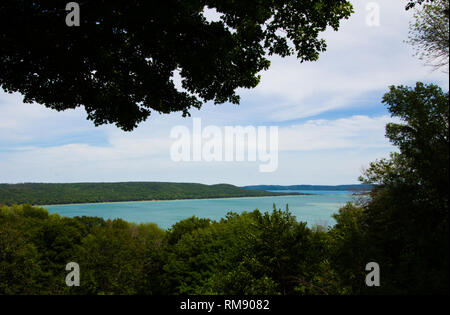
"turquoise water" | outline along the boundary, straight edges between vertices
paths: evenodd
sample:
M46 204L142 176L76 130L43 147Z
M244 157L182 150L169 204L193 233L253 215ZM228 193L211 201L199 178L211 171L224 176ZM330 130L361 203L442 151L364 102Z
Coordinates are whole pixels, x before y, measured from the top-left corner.
M245 211L250 212L257 208L262 212L271 211L274 203L280 208L285 209L287 203L292 214L296 216L297 220L307 222L310 226L316 224L331 225L335 223L331 215L347 202L352 200L351 192L335 191L304 191L310 193L318 193L313 195L239 198L187 200L157 201L125 202L84 204L56 205L44 206L52 213L57 213L63 216L71 217L80 216L94 216L109 219L120 218L130 222L142 223L147 222L152 222L165 229L170 228L174 223L194 215L200 218L209 218L213 220L219 220L231 211L239 213Z

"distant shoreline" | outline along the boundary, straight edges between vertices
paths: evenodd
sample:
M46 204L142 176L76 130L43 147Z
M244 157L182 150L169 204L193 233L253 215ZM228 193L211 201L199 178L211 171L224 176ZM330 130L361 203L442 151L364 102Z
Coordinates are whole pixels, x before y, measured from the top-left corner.
M290 194L288 193L283 195L261 196L252 196L244 197L246 196L236 197L227 197L205 198L171 199L157 199L141 200L119 201L112 201L90 202L71 203L55 204L47 204L45 205L33 204L33 206L40 207L54 206L77 205L83 205L102 204L121 203L144 202L153 202L176 201L186 201L193 200L191 201L200 200L209 200L232 199L255 198L265 198L278 197L291 196L289 197L296 196L304 196L315 195L317 194L301 193L295 193Z
M255 197L285 195L289 194L293 195L301 193L289 192L281 193L258 190L252 190L240 188L236 186L228 184L222 184L208 185L192 183L150 182L120 182L116 183L35 183L13 184L0 184L0 204L24 204L43 205L86 204L117 202L152 201L186 200L197 199L223 198L242 197Z

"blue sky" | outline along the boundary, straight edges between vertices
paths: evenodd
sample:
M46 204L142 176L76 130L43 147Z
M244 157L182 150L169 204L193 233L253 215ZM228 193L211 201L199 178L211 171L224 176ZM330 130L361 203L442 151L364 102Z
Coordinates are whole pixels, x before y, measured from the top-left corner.
M380 100L390 85L413 85L418 81L437 84L448 91L448 75L426 66L413 56L413 50L406 42L412 13L404 10L405 1L360 1L354 1L355 12L348 21L343 21L339 32L328 31L323 34L329 47L317 62L301 63L294 58L271 57L272 67L262 74L261 84L253 90L240 90L241 102L239 106L228 104L219 105L207 104L200 110L191 111L192 117L201 117L203 125L230 126L279 126L278 170L270 173L261 173L258 168L259 162L173 162L170 157L170 147L174 140L170 138L170 129L178 124L192 128L192 118L182 118L180 113L161 115L155 113L131 133L124 132L113 126L94 127L82 108L61 112L53 111L37 104L23 104L21 95L0 92L0 183L40 182L159 181L196 182L209 184L228 183L239 185L266 184L343 184L356 183L362 169L375 159L386 157L394 149L384 137L384 125L392 120ZM370 27L366 23L367 14L366 5L371 2L379 4L381 25Z

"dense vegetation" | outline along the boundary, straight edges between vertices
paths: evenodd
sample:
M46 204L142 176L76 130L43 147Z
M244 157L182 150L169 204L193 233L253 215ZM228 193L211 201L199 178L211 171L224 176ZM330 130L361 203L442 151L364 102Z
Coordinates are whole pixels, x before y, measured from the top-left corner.
M449 31L449 23L450 13L448 0L433 0L426 4L420 9L415 12L414 17L414 22L410 22L410 30L409 43L414 47L417 56L428 64L433 66L437 69L441 68L444 72L448 72L449 60L449 48L450 44Z
M1 208L0 221L0 293L7 294L169 294L188 293L192 294L229 293L258 294L339 293L339 287L327 260L330 248L330 239L326 232L308 229L304 223L299 223L286 211L274 210L272 214L256 212L239 214L231 213L219 223L193 217L179 222L168 231L161 230L154 224L132 224L118 219L113 221L87 217L62 218L55 214L49 215L45 209L24 205ZM65 265L73 260L80 265L81 283L80 287L67 287L65 283Z
M0 204L22 204L27 203L37 205L47 205L56 204L110 202L125 201L158 200L189 199L217 198L238 197L256 197L284 195L280 193L275 193L257 190L248 190L227 184L207 185L192 183L136 182L127 182L123 183L84 183L62 184L31 183L19 184L0 184Z
M301 61L315 61L326 48L326 42L319 34L327 29L338 30L341 20L349 17L353 10L349 0L317 0L313 1L279 0L214 1L210 0L176 0L154 1L128 0L104 1L80 1L80 27L67 27L65 21L68 12L64 8L68 1L54 0L25 1L15 0L1 0L0 5L0 86L8 93L18 92L22 94L25 102L35 102L59 111L83 106L89 119L96 125L113 123L124 130L131 130L150 116L152 111L161 113L180 112L185 116L192 110L209 101L219 104L230 102L236 104L240 101L237 91L242 88L254 88L259 84L261 72L270 68L269 56L275 54L283 57L294 55ZM204 15L205 8L214 9L221 15L217 21L211 22ZM175 73L180 75L183 90L177 88L174 78Z
M377 261L384 269L385 278L384 285L385 292L398 293L448 293L449 287L449 149L449 92L444 93L437 85L418 83L414 88L402 86L392 87L383 99L392 115L400 119L401 123L391 123L386 126L386 135L392 143L398 147L398 152L392 154L390 158L373 162L360 179L365 183L375 184L376 188L371 192L371 201L361 207L362 211L353 217L360 237L356 240L352 240L357 234L351 235L343 245L353 247L362 241L362 246L356 249L354 259Z
M166 231L153 224L132 224L119 219L112 221L89 217L62 218L56 214L49 215L46 210L28 205L1 206L0 214L0 294L182 294L418 294L449 293L449 234L448 211L449 179L449 95L436 86L417 83L416 88L392 87L383 99L392 115L399 118L401 123L387 124L386 135L399 149L390 158L373 162L361 177L362 183L374 185L369 197L343 207L334 216L336 223L332 228L322 227L309 228L305 223L299 222L288 212L274 208L272 212L230 213L218 222L194 217L180 221ZM81 267L81 284L78 288L65 286L66 263L76 261ZM365 283L367 262L377 262L381 270L381 286L368 288Z

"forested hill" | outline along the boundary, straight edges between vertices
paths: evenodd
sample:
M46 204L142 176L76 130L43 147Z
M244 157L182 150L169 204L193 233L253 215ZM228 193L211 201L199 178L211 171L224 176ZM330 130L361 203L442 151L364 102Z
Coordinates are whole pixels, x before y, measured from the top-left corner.
M265 190L263 191L270 190L329 190L334 191L332 190L339 191L360 191L369 190L374 186L370 185L361 185L337 185L333 186L329 185L292 185L288 186L274 185L264 185L244 186L241 188L252 190Z
M123 182L121 183L68 183L64 184L48 183L1 184L0 185L0 204L20 204L27 203L37 205L42 205L76 203L85 203L150 200L198 199L209 198L252 197L286 195L281 193L276 193L259 190L249 190L226 184L208 185L192 183L143 182Z

